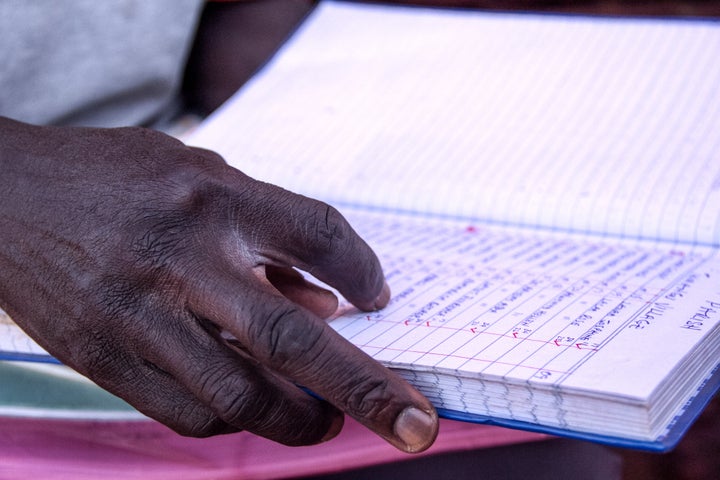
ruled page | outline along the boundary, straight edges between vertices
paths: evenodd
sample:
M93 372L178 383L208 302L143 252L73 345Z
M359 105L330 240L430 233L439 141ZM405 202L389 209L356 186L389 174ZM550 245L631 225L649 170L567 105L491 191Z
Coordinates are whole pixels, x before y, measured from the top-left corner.
M344 337L389 367L458 377L450 392L463 392L462 378L475 378L581 394L579 402L590 397L615 396L633 400L638 405L651 401L659 385L676 375L695 378L696 369L704 369L700 381L718 364L720 324L720 255L716 249L667 249L667 245L648 242L617 242L584 235L560 235L478 225L459 221L439 221L350 210L345 212L380 256L393 295L387 308L367 314L345 304L331 324ZM698 385L692 385L677 395L692 395ZM463 410L460 402L451 407Z
M720 245L720 29L719 22L488 13L324 2L274 60L201 128L189 142L219 151L229 162L250 175L334 203L483 219L491 222L632 237Z
M0 360L11 360L28 359L56 363L56 360L34 341L21 329L12 320L1 308L0 310Z

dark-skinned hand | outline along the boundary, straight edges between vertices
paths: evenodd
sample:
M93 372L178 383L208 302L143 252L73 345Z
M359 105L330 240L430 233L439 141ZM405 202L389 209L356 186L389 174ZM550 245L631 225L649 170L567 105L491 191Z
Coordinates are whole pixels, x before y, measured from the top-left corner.
M0 118L0 304L23 329L54 356L145 413L184 435L203 436L245 430L288 445L309 445L334 437L341 429L344 411L403 451L422 451L432 444L437 432L437 415L429 402L408 384L343 339L322 320L337 308L335 295L309 283L294 268L303 270L335 288L361 310L382 308L390 298L378 259L336 210L328 205L249 178L212 152L189 147L161 133L141 128L103 129L33 126ZM302 385L323 399L308 394L297 386Z

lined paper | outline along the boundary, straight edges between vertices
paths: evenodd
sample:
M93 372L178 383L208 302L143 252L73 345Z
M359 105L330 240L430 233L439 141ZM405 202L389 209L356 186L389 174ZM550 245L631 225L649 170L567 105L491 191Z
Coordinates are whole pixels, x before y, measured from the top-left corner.
M346 303L331 324L340 334L382 363L400 371L441 408L482 415L499 415L528 422L607 434L611 416L613 433L648 439L641 417L653 425L653 439L666 430L670 405L684 405L714 368L720 355L720 255L715 248L670 248L665 243L612 241L592 236L529 231L349 209L344 212L380 256L393 294L388 306L379 312L360 312ZM664 393L660 386L686 379L688 384ZM586 415L593 402L603 409L603 415ZM628 409L636 411L636 417L628 416Z
M541 16L399 8L324 2L276 59L226 106L219 122L209 122L191 142L218 150L233 164L250 175L335 203L482 219L491 222L618 236L719 245L720 241L720 64L720 27L717 22L593 18L549 15Z
M393 287L393 296L387 308L371 314L341 315L333 324L341 334L386 364L406 364L450 372L460 370L526 381L574 385L570 376L594 357L602 358L586 372L599 389L612 393L648 397L668 368L677 363L694 343L720 322L720 261L716 251L666 250L655 244L608 242L585 236L543 235L468 225L461 222L436 223L410 218L352 212L350 218L384 259L387 280ZM634 351L654 368L641 378L610 375L617 367L616 358L626 362L628 344L617 335L635 338ZM704 306L713 311L706 322L693 329L685 322ZM656 345L640 339L655 337L675 340L655 355ZM620 351L612 346L621 343Z
M16 325L4 311L0 309L0 360L13 359L35 359L45 361L55 362L43 348L41 347Z

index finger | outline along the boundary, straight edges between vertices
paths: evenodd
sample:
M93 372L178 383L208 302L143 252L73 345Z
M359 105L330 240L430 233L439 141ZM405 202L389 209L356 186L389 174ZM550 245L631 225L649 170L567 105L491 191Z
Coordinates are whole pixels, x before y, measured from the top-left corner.
M384 307L389 301L390 291L385 281L379 260L367 243L360 237L342 215L333 207L323 202L289 192L269 184L261 184L265 192L255 198L273 198L273 202L265 200L257 208L263 215L265 229L256 236L257 255L283 266L295 266L310 273L318 279L335 288L349 301L359 308L369 311Z
M257 361L286 378L309 389L374 431L396 447L407 452L418 452L427 449L436 438L438 426L437 413L429 401L396 374L383 366L343 338L322 320L275 292L265 284L241 285L217 272L213 286L196 297L191 307L194 312L229 331Z

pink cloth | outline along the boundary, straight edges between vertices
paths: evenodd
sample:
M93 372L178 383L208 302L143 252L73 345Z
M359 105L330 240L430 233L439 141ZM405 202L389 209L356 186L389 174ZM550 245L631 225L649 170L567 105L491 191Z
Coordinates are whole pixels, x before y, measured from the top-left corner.
M186 438L153 421L118 422L0 418L0 477L4 480L26 479L61 480L80 480L106 478L116 480L192 479L199 480L284 478L336 472L365 466L411 459L417 457L399 452L349 418L342 433L330 442L310 447L286 447L244 432L204 439ZM509 429L442 420L439 437L436 442L424 455L541 440L548 436Z

